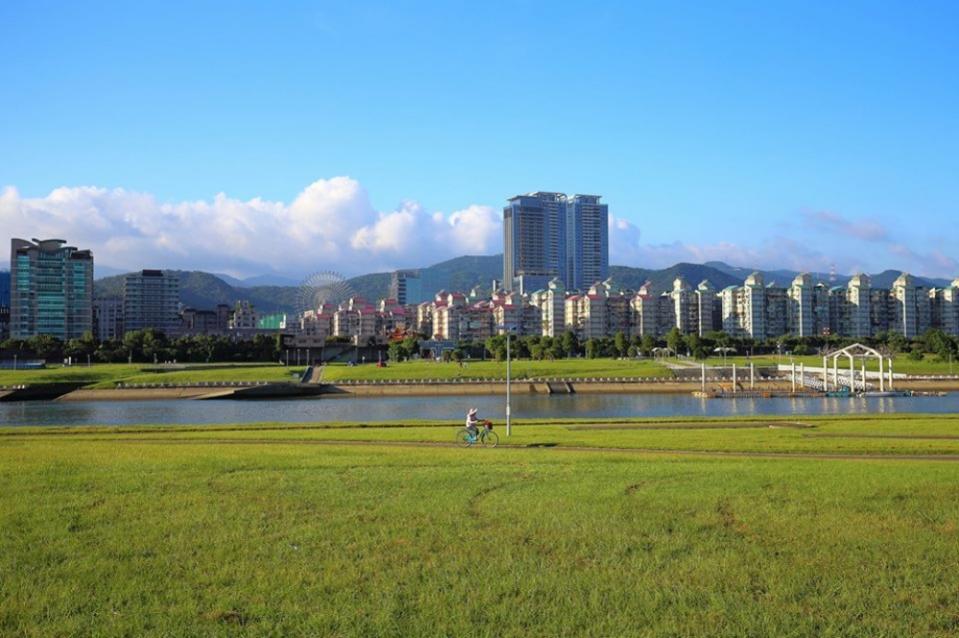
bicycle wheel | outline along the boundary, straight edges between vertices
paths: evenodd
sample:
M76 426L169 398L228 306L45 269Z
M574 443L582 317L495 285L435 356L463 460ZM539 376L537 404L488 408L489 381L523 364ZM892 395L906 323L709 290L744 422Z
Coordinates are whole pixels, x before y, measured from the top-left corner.
M492 431L488 431L483 434L482 439L484 447L496 447L498 444L498 436L496 432Z
M455 440L457 445L464 447L468 447L472 445L473 441L471 436L469 432L465 427L457 431Z

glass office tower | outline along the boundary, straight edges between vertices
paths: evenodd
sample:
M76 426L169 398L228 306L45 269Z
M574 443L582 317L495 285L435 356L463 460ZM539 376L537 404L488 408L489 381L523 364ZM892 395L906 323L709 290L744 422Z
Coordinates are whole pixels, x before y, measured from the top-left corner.
M66 240L54 239L29 241L15 238L11 240L11 287L10 330L11 338L24 339L39 335L47 335L63 340L78 338L93 328L93 256L91 252L66 245Z

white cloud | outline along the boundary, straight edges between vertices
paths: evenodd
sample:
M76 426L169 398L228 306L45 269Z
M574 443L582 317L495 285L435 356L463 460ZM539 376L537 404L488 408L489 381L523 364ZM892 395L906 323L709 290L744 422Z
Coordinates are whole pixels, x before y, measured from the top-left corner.
M123 270L154 267L204 270L242 276L274 272L300 276L316 270L337 270L347 275L427 265L465 254L491 254L502 251L502 221L499 209L476 204L448 213L428 210L416 201L405 201L393 210L376 211L361 183L346 176L314 181L289 202L261 199L239 200L220 192L209 200L161 202L149 193L89 186L59 187L43 197L25 198L12 186L0 191L0 259L7 261L8 237L61 238L83 248L93 248L97 264ZM724 261L735 266L827 271L834 263L841 273L895 267L926 275L955 277L959 261L933 246L930 253L921 253L888 239L893 235L876 221L848 219L830 211L802 215L802 232L761 237L744 244L721 239L701 245L680 240L661 244L643 243L640 228L627 218L609 217L610 263L659 269L680 262ZM856 249L848 247L849 237L860 243Z
M429 212L416 202L404 202L396 211L376 212L360 183L348 177L336 177L311 183L289 203L262 199L240 200L221 193L208 200L163 203L150 194L88 186L57 188L45 197L25 198L12 186L0 191L0 227L5 237L60 237L77 246L93 249L97 263L119 269L160 268L200 269L249 276L266 272L303 273L327 268L351 274L405 266L422 266L466 253L487 254L501 250L501 222L494 208L475 205L451 213Z

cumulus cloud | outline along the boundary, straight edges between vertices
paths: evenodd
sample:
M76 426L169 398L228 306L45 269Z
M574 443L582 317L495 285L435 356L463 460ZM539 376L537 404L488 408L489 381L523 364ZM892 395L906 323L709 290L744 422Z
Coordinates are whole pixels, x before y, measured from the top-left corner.
M417 202L405 202L392 211L377 211L359 182L347 176L316 180L289 202L260 199L240 200L221 193L209 200L160 202L151 194L89 186L58 188L43 197L25 198L13 186L0 191L0 224L6 237L62 238L77 246L93 249L97 263L119 269L154 267L210 270L243 276L267 272L300 273L329 268L350 274L426 264L467 253L484 254L501 251L501 221L498 213L489 206L472 205L452 213L430 212ZM8 251L8 243L0 251L2 256Z
M502 251L502 214L497 208L475 204L447 213L428 210L417 201L405 201L392 210L376 210L361 183L346 176L314 181L289 201L274 201L258 198L239 200L221 192L210 199L162 203L149 193L89 186L61 187L42 197L23 197L13 186L0 190L0 264L8 260L9 237L63 238L74 245L95 250L96 264L123 270L146 268L199 269L241 276L276 273L298 276L317 270L336 270L348 275L426 265L464 254L492 254ZM799 228L745 242L736 241L644 243L641 229L631 220L613 215L609 219L610 263L659 269L681 262L723 261L735 266L827 272L834 264L840 272L875 271L890 267L925 275L952 277L959 273L959 262L932 244L926 253L913 250L877 221L846 218L836 212L803 212ZM860 249L849 248L849 237L859 242Z
M644 248L640 243L641 231L635 224L628 220L610 215L608 221L610 263L631 265L641 263L644 256Z

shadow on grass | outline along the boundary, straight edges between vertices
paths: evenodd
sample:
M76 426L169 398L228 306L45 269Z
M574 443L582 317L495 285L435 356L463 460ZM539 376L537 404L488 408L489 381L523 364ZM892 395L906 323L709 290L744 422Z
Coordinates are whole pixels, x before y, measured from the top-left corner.
M546 442L542 443L532 443L525 446L527 448L547 448L556 447L559 443L551 442Z

